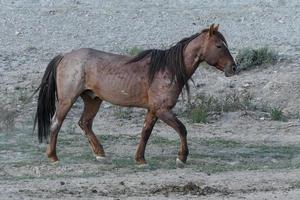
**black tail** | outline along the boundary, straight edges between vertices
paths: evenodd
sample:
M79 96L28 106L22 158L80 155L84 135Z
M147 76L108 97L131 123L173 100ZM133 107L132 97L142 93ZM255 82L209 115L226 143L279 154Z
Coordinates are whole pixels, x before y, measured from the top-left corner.
M57 56L51 60L47 67L43 77L40 85L36 91L40 90L39 91L37 107L35 118L33 131L34 130L36 126L36 122L38 125L38 139L41 144L44 141L48 142L48 139L50 134L50 130L51 120L55 112L56 106L55 108L56 98L56 69L58 64L59 64L63 57L64 56L60 55Z

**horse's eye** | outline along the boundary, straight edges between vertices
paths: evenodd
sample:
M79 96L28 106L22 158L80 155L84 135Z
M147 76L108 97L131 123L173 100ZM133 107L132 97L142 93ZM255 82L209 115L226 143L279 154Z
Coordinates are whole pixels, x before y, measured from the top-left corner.
M216 45L217 48L221 48L221 45Z

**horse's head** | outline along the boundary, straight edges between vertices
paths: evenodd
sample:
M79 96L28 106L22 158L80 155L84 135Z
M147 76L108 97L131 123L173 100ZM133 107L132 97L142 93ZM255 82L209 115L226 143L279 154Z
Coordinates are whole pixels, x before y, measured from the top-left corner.
M214 66L218 69L225 72L225 76L229 77L234 75L236 71L236 65L234 60L228 49L227 43L224 37L218 30L219 25L216 26L215 27L213 23L209 28L202 31L203 37L204 39L203 46L201 49L200 55L201 59L205 61L210 65Z

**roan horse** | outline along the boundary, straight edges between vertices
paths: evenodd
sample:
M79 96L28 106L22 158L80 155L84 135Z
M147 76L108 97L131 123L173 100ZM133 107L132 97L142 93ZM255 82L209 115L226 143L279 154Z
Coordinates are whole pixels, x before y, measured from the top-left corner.
M176 162L178 166L183 166L189 153L187 142L187 132L185 127L172 111L184 86L189 93L188 82L200 63L204 61L220 70L225 72L225 76L235 75L236 65L227 47L227 43L222 34L218 31L218 27L213 24L207 29L181 40L177 44L166 50L153 49L144 51L134 57L113 54L86 48L81 49L57 56L48 64L39 88L38 103L34 127L38 122L38 136L39 142L48 141L50 135L50 142L47 147L46 153L51 162L58 162L56 151L57 136L65 117L75 101L80 96L84 102L84 108L79 125L84 132L98 160L105 159L105 153L101 144L95 135L92 129L93 120L97 113L102 102L106 101L116 105L128 107L140 107L148 110L145 119L140 141L136 151L135 160L138 165L145 165L146 161L144 156L146 144L158 118L174 129L180 135L180 148Z

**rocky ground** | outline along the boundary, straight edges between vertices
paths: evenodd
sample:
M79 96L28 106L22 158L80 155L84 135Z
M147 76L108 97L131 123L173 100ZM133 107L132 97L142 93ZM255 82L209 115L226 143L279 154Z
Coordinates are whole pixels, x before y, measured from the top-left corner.
M124 1L88 1L62 0L20 1L0 0L0 126L0 199L102 199L273 199L298 199L300 194L299 170L300 166L300 36L300 3L296 0L267 0L227 1L223 0L197 1L144 0ZM111 52L126 54L133 48L166 48L183 38L207 27L212 23L219 23L221 32L225 35L232 53L236 55L239 49L246 47L256 48L266 46L277 51L280 59L277 64L264 66L241 72L236 76L227 78L221 73L205 65L201 65L193 77L195 84L191 84L192 100L201 94L210 95L221 101L229 94L251 95L251 104L258 108L218 114L206 124L194 123L182 113L188 105L180 99L175 111L187 126L190 155L186 169L176 169L175 160L179 144L178 136L173 130L161 122L157 123L146 150L149 166L145 168L136 167L134 161L135 150L139 139L145 111L140 109L121 109L107 103L103 103L94 125L95 131L102 142L109 157L109 163L98 163L92 154L87 142L77 124L82 106L80 100L70 112L60 133L58 143L58 155L61 161L59 165L51 165L44 156L45 146L37 143L36 136L31 133L36 101L36 96L29 103L27 100L38 85L47 64L56 54L82 47L90 47ZM268 107L281 108L287 119L282 121L271 120L270 114L264 110Z

